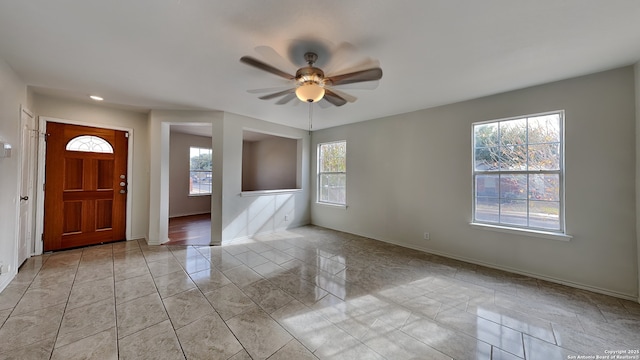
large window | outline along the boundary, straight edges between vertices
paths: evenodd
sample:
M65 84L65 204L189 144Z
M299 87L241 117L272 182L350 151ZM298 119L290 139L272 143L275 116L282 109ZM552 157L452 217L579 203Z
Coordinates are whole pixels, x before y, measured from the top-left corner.
M340 141L336 142L318 144L318 202L340 205L346 205L346 141Z
M211 194L212 184L212 149L208 148L190 147L190 186L189 195L206 195Z
M563 112L553 112L495 121L477 123L473 124L473 138L474 160L473 169L474 197L473 222L562 233L564 232L563 212Z

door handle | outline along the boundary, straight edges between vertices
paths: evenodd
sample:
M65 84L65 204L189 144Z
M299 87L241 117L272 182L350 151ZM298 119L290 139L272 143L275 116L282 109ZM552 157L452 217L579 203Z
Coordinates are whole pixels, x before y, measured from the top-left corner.
M26 201L30 198L27 196L20 196L20 200L22 201Z

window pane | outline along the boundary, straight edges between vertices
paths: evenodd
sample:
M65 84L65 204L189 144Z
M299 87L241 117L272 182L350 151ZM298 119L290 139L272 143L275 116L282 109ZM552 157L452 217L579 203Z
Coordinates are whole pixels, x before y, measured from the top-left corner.
M212 149L195 147L190 147L190 189L189 191L190 195L207 194L211 194L212 185Z
M559 218L560 208L559 202L543 201L529 201L530 221L530 226L533 227L554 230L560 230L560 222Z
M104 139L100 137L88 135L82 135L72 139L68 142L66 146L66 150L73 151L89 152L104 153L114 153L113 148L109 142Z
M474 126L474 145L476 148L487 147L494 147L498 145L498 123L491 123L489 124L483 124Z
M500 203L500 224L506 224L522 226L527 226L527 200L516 200L502 199Z
M499 159L500 147L487 147L483 148L475 148L475 170L485 171L492 170L499 170Z
M474 163L474 192L475 198L474 221L556 231L563 231L563 226L559 215L562 211L562 139L562 111L557 113L501 120L490 123L474 124L473 129Z
M555 201L559 201L560 197L560 183L559 174L534 174L529 176L529 199L534 200Z
M212 190L212 183L210 182L207 183L202 185L202 188L206 193L211 194Z
M546 115L534 117L528 119L528 140L529 144L544 143L560 143L560 118L559 114L552 114L550 115Z
M318 197L319 195L319 200L317 201L326 202L327 202L329 197L329 187L325 185L324 185L322 177L321 178L319 192Z
M500 175L500 198L504 200L519 199L527 199L527 177L526 173L521 175Z
M506 170L504 171L515 170L527 170L527 145L511 145L509 146L504 146L500 148L500 170Z
M320 174L320 201L335 203L344 204L346 199L346 195L345 191L346 187L346 174Z
M338 142L336 143L322 144L320 147L320 172L346 172L346 142Z
M552 143L550 144L531 145L528 147L529 155L529 170L560 170L560 145L557 143Z
M210 194L211 192L212 176L212 172L202 171L190 171L190 194Z
M212 153L211 149L191 147L190 150L190 170L195 170L212 171Z
M476 175L476 182L475 186L476 190L476 197L498 197L499 193L499 175Z
M475 214L475 220L480 221L496 223L500 222L499 221L499 202L498 198L486 197L476 197Z
M319 144L318 149L318 201L339 204L346 204L346 141L340 141L331 143Z
M517 119L515 120L503 121L499 123L500 135L500 145L522 145L527 143L527 124L526 119Z

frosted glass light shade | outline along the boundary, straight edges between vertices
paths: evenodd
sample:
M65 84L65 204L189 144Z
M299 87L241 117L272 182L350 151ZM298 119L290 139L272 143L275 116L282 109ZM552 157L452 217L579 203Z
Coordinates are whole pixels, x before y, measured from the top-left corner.
M304 102L316 102L322 99L325 93L324 88L314 83L305 83L297 88L295 92L297 97Z

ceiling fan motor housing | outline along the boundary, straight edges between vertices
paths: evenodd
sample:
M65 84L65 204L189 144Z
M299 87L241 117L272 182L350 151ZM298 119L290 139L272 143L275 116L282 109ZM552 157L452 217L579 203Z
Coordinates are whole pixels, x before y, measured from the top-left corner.
M321 69L314 67L310 66L308 67L301 68L297 70L295 79L299 86L300 85L310 83L314 83L323 87L324 83L324 73Z
M296 92L295 90L296 95L299 99L310 103L320 101L324 96L325 92L324 87L325 83L324 76L324 72L320 69L313 66L317 59L317 54L311 52L307 52L304 57L308 65L309 66L298 69L295 77L297 85Z
M296 94L299 99L306 102L316 102L322 99L325 93L324 86L324 73L321 69L311 66L300 68L296 73L296 84L297 82Z

